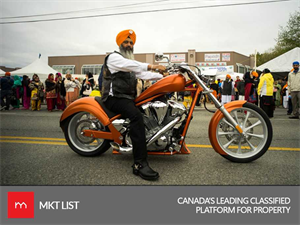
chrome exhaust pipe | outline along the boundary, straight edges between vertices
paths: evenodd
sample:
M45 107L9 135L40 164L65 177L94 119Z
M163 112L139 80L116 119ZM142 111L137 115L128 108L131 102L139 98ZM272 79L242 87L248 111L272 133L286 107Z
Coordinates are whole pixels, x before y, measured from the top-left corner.
M176 117L174 120L169 123L158 132L146 142L147 147L152 144L164 134L164 133L172 128L180 121L181 117ZM131 153L132 151L132 146L120 146L118 143L112 142L110 144L112 148L121 153Z
M118 143L112 142L110 144L113 149L121 153L131 153L132 151L132 147L128 147L120 146Z
M147 143L147 146L149 146L159 138L160 138L161 135L165 133L165 132L169 130L176 125L177 122L178 124L178 120L179 122L181 117L176 117L174 120L169 123L159 131L145 143Z

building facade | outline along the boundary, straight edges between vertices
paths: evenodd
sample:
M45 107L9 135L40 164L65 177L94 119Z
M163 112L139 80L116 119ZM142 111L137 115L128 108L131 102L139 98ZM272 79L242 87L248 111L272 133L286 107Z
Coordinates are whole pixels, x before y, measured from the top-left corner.
M197 52L194 50L188 50L187 52L169 53L168 52L163 54L173 63L187 63L191 65L195 65L201 67L216 67L214 68L232 66L235 73L244 73L250 70L254 67L254 57L249 57L233 51L209 52ZM69 72L72 74L85 74L89 72L93 73L94 75L98 75L104 62L105 57L108 53L101 55L93 55L71 56L52 56L48 57L48 65L59 72L63 74ZM136 60L142 62L153 64L161 64L165 65L167 61L157 62L155 60L155 53L145 53L143 54L134 54Z

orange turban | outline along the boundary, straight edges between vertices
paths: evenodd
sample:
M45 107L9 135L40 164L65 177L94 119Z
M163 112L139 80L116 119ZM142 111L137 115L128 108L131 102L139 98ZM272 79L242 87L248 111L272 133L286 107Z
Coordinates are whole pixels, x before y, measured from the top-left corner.
M253 70L252 75L257 78L258 76L258 74L255 70L254 72Z
M133 41L133 44L135 44L136 40L136 35L134 31L130 29L127 30L124 30L119 33L116 38L116 42L119 47L128 37Z
M231 77L228 73L226 76L226 78L231 79Z
M6 72L5 75L7 76L11 76L11 73L10 72Z

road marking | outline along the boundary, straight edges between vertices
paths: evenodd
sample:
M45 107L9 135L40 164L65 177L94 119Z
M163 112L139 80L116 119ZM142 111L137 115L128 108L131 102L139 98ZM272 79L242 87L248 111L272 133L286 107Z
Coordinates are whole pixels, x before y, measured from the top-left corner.
M15 143L30 144L39 144L54 145L69 145L65 142L50 142L34 141L27 141L11 140L0 140L0 143L4 142L5 143Z
M10 136L0 136L0 139L21 139L36 140L46 140L53 141L51 140L56 141L65 141L65 139L63 138L51 138L35 137L26 137Z
M9 136L0 136L0 143L15 143L32 144L36 144L55 145L64 145L64 146L68 145L65 141L65 139L63 138L51 138L33 137L29 137ZM300 151L300 148L279 147L269 147L269 150L286 151ZM198 148L212 148L212 146L210 145L201 145L191 144L187 144L187 147ZM233 149L237 149L239 147L237 146L230 146L229 148ZM249 147L243 146L241 147L244 149L249 149ZM6 139L22 139L20 140L4 140ZM42 140L43 141L38 141L38 140Z
M280 147L269 147L268 151L269 150L275 150L290 151L300 151L300 148L296 148ZM210 145L199 145L187 144L187 147L203 148L212 148L212 146ZM230 146L229 148L233 149L237 149L239 147L237 146ZM250 147L248 147L242 146L242 149L250 149Z

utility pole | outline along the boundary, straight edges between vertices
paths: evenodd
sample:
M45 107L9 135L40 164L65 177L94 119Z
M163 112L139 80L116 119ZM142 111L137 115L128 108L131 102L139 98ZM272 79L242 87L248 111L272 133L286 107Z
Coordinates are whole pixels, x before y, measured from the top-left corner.
M255 48L255 58L254 63L255 65L254 66L256 72L256 66L257 68L256 64L257 66L257 50Z

